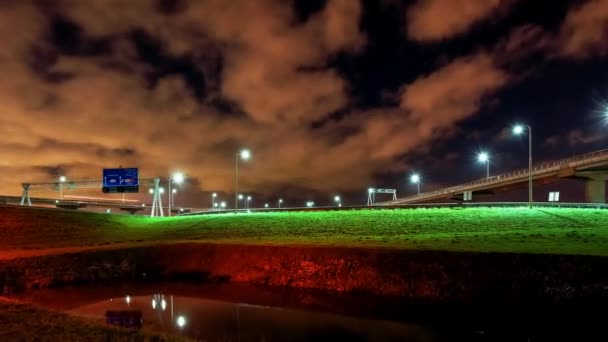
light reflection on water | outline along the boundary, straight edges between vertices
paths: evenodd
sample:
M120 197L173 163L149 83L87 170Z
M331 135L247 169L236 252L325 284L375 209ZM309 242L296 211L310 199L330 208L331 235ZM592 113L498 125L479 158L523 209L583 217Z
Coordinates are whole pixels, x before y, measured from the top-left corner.
M180 333L199 339L210 341L306 341L339 340L358 341L430 341L434 339L430 331L420 326L410 324L346 317L337 315L304 311L226 302L199 298L156 293L149 295L116 297L71 309L68 313L104 320L106 311L134 310L142 312L143 327L150 330Z

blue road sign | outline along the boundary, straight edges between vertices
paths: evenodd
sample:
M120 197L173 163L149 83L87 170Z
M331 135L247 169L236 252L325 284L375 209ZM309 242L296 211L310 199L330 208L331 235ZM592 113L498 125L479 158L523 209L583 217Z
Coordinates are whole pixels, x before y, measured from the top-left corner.
M139 186L138 169L136 168L119 168L117 169L103 169L103 187L132 187Z

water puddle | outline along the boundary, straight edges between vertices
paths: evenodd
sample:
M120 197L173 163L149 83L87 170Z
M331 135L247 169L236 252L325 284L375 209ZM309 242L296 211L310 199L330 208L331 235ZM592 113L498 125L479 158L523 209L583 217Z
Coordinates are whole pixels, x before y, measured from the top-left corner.
M176 333L211 342L224 341L430 341L551 341L569 336L574 340L583 340L582 336L601 336L605 341L606 333L601 315L594 315L592 308L585 305L563 308L557 311L552 306L510 308L492 305L474 306L417 304L404 299L281 288L274 288L231 283L211 284L169 282L165 283L114 283L36 290L23 294L20 298L48 308L94 319L103 324L111 323L142 327L148 330Z
M71 314L105 321L110 320L132 324L133 314L138 320L140 314L143 327L150 330L177 333L208 341L308 341L331 340L366 341L433 341L432 332L420 326L393 322L346 317L337 315L221 301L159 293L141 295L128 295L110 298L66 311Z

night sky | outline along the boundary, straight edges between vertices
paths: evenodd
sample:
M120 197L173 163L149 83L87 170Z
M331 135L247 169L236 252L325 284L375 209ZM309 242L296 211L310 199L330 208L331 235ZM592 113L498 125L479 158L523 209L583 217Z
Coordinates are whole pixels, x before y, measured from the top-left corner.
M421 0L413 1L303 0L299 1L247 0L55 0L8 0L0 2L0 171L0 193L19 195L22 181L55 181L60 174L72 179L100 179L102 167L140 167L143 177L166 176L177 170L189 176L179 203L197 207L208 206L212 190L229 201L234 185L234 156L239 147L249 147L254 158L241 165L240 189L257 199L257 205L283 197L291 205L302 205L307 199L325 205L338 193L352 203L364 203L367 186L397 188L400 197L416 191L407 181L408 174L419 171L423 178L423 191L484 177L484 168L474 160L479 150L490 152L492 174L527 166L527 139L510 135L510 127L517 121L533 126L535 160L551 160L605 148L608 130L603 114L608 107L608 0Z

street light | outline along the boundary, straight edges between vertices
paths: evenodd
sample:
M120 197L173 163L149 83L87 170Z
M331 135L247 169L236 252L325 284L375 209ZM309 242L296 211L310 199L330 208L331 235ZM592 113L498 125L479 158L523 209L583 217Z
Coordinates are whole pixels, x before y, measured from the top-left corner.
M490 177L489 170L489 163L490 159L488 153L484 152L480 152L478 155L478 162L487 164L486 165L486 177L488 178Z
M338 195L337 194L334 198L334 202L336 202L339 208L340 207L342 206L341 201L341 197Z
M182 315L181 315L177 317L176 322L176 323L179 328L183 328L186 324L187 323L186 318Z
M249 210L250 206L250 202L252 198L251 196L247 196L246 207L247 210Z
M418 195L420 194L421 180L421 178L419 174L415 173L410 176L410 182L414 184L417 184L418 191Z
M217 196L217 193L213 192L215 193L212 193L212 208L215 208L216 206L215 200Z
M226 202L224 201L223 200L220 204L220 208L223 209L227 208L226 207Z
M264 207L267 208L269 208L269 204L267 203L265 203Z
M237 213L238 209L238 165L239 159L248 160L251 158L251 154L249 150L247 149L243 149L241 150L236 152L235 159L235 209L235 213Z
M170 196L169 201L169 205L168 207L169 211L168 216L171 216L172 214L171 212L173 204L173 195L175 194L176 190L171 188L172 183L179 184L183 183L185 178L183 174L184 173L178 172L172 175L168 180L169 196Z
M279 199L278 202L278 208L280 209L283 202L283 199Z
M67 179L65 176L60 176L59 179L59 198L62 199L63 197L63 183L65 183Z
M314 202L312 201L307 201L306 204L307 207L312 207L314 206Z
M532 208L533 202L533 187L532 164L532 130L530 125L517 124L513 127L512 131L514 135L520 135L524 134L525 128L526 126L528 130L528 143L529 151L528 159L529 163L528 172L528 181L529 203L529 208Z

